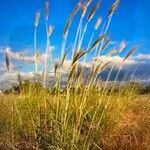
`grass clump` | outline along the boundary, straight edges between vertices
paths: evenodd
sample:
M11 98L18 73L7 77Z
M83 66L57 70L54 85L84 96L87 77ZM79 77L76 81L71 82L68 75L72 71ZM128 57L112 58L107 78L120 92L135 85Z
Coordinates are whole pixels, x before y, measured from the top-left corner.
M148 149L150 145L149 136L150 129L148 125L149 123L147 114L150 114L148 101L144 100L139 100L144 98L139 96L136 84L116 84L120 72L124 64L139 46L133 47L127 54L123 60L121 65L112 84L109 84L109 78L114 68L113 64L108 75L108 79L105 83L101 82L99 83L97 78L100 73L108 67L110 67L111 62L99 61L101 54L107 47L110 43L111 39L107 35L108 28L112 17L119 4L118 0L114 2L107 15L108 19L104 28L104 32L102 31L98 38L92 44L93 32L87 48L82 48L82 44L89 22L94 16L100 4L99 2L95 3L87 16L88 8L92 1L88 0L83 5L80 1L71 14L65 27L64 32L61 53L61 59L57 63L53 60L50 42L50 37L53 30L52 26L48 26L49 10L49 3L46 1L45 8L45 15L47 39L45 57L43 69L40 82L37 78L39 74L38 65L38 58L36 36L40 18L40 14L36 13L34 40L35 59L35 83L28 80L24 81L20 75L18 75L18 79L19 85L15 86L10 90L5 91L0 97L0 149L6 150L13 149L41 149L45 150L50 149L74 150L121 149ZM63 72L60 71L67 61L67 52L64 52L69 31L74 18L79 11L80 9L82 11L72 51L72 60L70 60L70 68L66 76L65 87L62 88L62 80ZM96 51L91 61L92 66L88 75L85 75L86 65L85 67L87 55L92 51ZM51 66L50 70L53 74L53 85L48 88L48 74L47 61L50 56ZM126 44L122 42L117 50L111 49L106 56L107 57L117 54L125 48ZM10 68L9 56L6 53L6 65L8 72ZM102 18L99 18L95 31L96 31L102 22ZM82 28L84 18L87 21L83 29ZM143 109L139 109L139 104ZM84 61L81 60L84 56Z

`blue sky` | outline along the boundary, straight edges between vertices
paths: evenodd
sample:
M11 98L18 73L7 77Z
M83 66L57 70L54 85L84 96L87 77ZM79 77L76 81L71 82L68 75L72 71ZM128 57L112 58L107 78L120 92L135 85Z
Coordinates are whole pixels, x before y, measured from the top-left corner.
M33 47L34 22L35 16L35 12L39 11L41 14L38 30L38 34L37 39L38 47L41 51L41 53L45 53L46 37L45 27L44 8L45 0L0 0L0 56L0 64L4 63L4 58L3 51L6 47L10 47L13 57L16 57L13 55L17 52L27 51L28 55L32 56L34 52ZM114 47L120 43L120 41L125 40L129 49L131 46L142 42L142 45L139 50L135 54L135 56L142 55L146 57L147 55L147 63L150 59L150 18L149 16L150 0L122 0L119 7L113 16L112 21L109 28L108 33L112 38L113 42L112 47ZM69 16L73 9L79 1L77 0L49 0L50 4L49 24L54 26L54 32L51 38L51 45L55 46L53 54L55 58L59 58L62 41L64 27L67 20ZM102 0L102 3L91 22L89 24L83 43L83 49L88 42L93 31L94 25L98 17L103 16L103 23L107 20L106 15L114 0ZM74 19L69 32L69 36L67 42L67 49L71 47L74 41L77 28L79 21L80 13L78 13ZM102 24L98 31L95 33L94 40L98 37L102 26ZM93 0L88 10L89 11L93 5L98 0ZM25 71L32 71L33 66L29 68L24 70ZM150 65L146 65L145 70L149 70ZM84 26L86 19L84 19L83 26ZM17 65L21 65L17 60ZM120 54L123 55L127 52L125 49L125 53ZM2 71L0 69L0 76Z
M44 0L4 0L0 0L0 21L1 19L0 28L0 47L7 46L11 47L17 51L23 49L29 48L33 49L33 33L34 15L37 10L41 12L42 16L40 23L38 35L38 46L42 49L44 49L45 39L45 33L44 10ZM144 42L140 50L141 53L149 53L150 45L150 19L149 15L150 1L148 0L122 0L119 8L113 17L113 21L112 22L109 29L109 33L114 41L119 41L123 39L132 44L140 42ZM58 48L60 47L62 40L63 27L70 13L76 4L77 4L78 0L50 0L50 15L49 24L55 25L55 31L50 42ZM92 29L92 23L97 17L101 16L105 16L113 1L114 0L106 0L102 1L102 5L96 14L93 20L90 24L87 32L87 36L85 38L87 41ZM74 40L74 36L73 36L76 31L76 27L78 23L79 17L77 16L74 20L70 33L69 42L70 44Z

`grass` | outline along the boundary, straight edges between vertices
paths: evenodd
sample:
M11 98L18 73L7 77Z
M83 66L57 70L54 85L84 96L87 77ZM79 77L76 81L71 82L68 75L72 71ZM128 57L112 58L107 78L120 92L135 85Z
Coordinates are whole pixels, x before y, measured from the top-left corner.
M150 129L149 125L150 121L150 110L149 95L144 95L142 96L138 95L133 91L132 93L126 92L128 87L124 87L123 91L114 92L110 94L101 94L101 92L97 91L95 87L90 87L87 91L84 87L77 90L71 89L68 95L67 90L62 91L44 89L38 85L28 82L23 85L23 92L19 94L13 94L1 95L0 106L0 140L1 138L0 147L2 149L67 149L140 149L148 149L150 141ZM48 102L45 109L45 99ZM82 95L86 92L86 96Z
M18 85L0 95L0 149L7 150L11 149L28 150L41 149L45 150L49 149L64 150L94 150L101 149L105 150L112 149L129 149L133 150L150 149L150 135L149 118L150 111L149 94L140 97L138 84L116 84L119 74L124 64L139 46L134 46L125 56L113 83L109 84L109 78L115 66L113 65L108 75L107 81L103 84L103 82L99 83L97 77L105 68L110 67L112 62L99 61L101 54L107 47L110 43L110 38L107 37L107 32L112 19L113 15L119 4L118 0L114 2L107 15L108 19L105 23L106 25L99 36L92 44L93 35L102 23L102 17L94 32L93 30L91 39L88 44L88 48L82 48L82 45L85 33L88 28L88 22L93 19L96 12L99 6L99 2L93 5L92 9L88 12L88 7L92 2L89 0L83 5L79 2L67 21L64 31L61 53L61 59L59 62L55 63L53 59L50 44L50 38L53 31L53 27L48 25L49 11L49 3L46 1L45 8L45 15L47 39L46 46L46 56L44 62L42 77L41 81L38 80L37 76L40 72L38 69L39 59L38 61L39 55L37 49L37 44L36 37L38 29L40 14L36 12L34 40L35 62L35 83L28 80L24 81L20 75L18 75ZM61 87L63 73L60 71L66 62L67 58L67 52L65 52L69 30L74 18L80 9L82 12L73 46L71 63L69 71L66 77L66 83L64 88ZM92 51L96 51L94 55L98 52L98 57L93 56L92 61L91 59L92 66L89 74L85 76L85 65L80 65L82 62L82 57L85 64L87 56ZM50 55L51 66L50 71L53 72L54 85L50 87L47 86L48 72L47 61ZM119 53L127 46L122 41L118 49L111 49L106 56L106 58ZM6 52L6 66L8 71L10 71L10 65L9 56ZM83 28L83 20L87 21Z

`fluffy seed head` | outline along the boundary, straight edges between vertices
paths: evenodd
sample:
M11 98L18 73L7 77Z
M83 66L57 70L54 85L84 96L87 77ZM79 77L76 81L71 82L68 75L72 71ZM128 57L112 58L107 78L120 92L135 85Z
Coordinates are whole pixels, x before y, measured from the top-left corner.
M87 10L87 7L86 6L82 6L82 19L85 15Z
M107 57L109 57L116 53L118 51L114 49L112 49L108 52Z
M45 6L45 14L46 20L48 20L49 12L49 3L50 2L46 1Z
M37 12L35 15L35 27L37 27L39 23L40 17L40 12Z
M95 30L97 30L101 24L102 22L102 17L101 17L99 18L98 18L96 23L95 26Z
M50 37L54 30L54 27L50 25L48 28L48 36Z
M118 52L121 52L126 46L126 45L125 41L122 41L118 49Z

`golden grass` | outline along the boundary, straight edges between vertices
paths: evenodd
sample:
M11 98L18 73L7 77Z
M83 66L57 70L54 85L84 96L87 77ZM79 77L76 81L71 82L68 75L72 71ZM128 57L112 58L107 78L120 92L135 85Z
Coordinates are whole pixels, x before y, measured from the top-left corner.
M122 93L127 91L125 90L119 93L113 93L110 95L101 94L94 86L89 88L88 90L84 88L70 89L69 94L68 91L60 92L62 91L54 90L46 91L38 86L35 89L35 85L28 85L28 89L23 89L24 92L19 95L9 94L0 96L0 119L1 117L0 126L0 148L7 149L17 148L20 149L61 149L98 149L97 147L104 149L140 149L149 149L150 131L149 123L150 117L150 104L149 102L150 96L146 95L144 96L140 96L133 93ZM45 97L47 104L46 111L45 108L45 104L43 97ZM107 100L111 98L111 102ZM45 116L45 110L46 112L46 119Z
M95 32L93 32L88 45L88 48L82 48L82 44L86 30L88 29L88 22L93 18L100 4L99 0L96 4L94 4L88 15L86 14L91 1L87 0L85 6L79 2L72 12L65 26L63 37L64 40L62 45L60 61L54 64L51 50L50 37L53 31L53 27L48 25L49 11L49 4L46 0L45 7L46 31L47 35L46 50L46 56L44 62L42 77L42 83L39 83L37 79L38 68L37 63L39 56L37 52L37 45L36 40L37 32L37 28L39 24L40 14L36 13L35 24L34 42L35 56L35 82L26 81L22 81L21 77L18 73L18 84L19 93L12 92L0 95L0 149L6 150L17 149L24 149L26 150L39 149L48 150L46 149L67 150L94 150L101 149L105 150L110 149L128 149L134 150L149 149L150 138L149 117L150 112L149 95L141 97L137 94L137 89L136 85L116 85L116 82L121 69L126 60L132 55L139 46L140 45L135 46L126 54L113 84L108 84L109 79L115 65L113 65L108 75L108 78L105 84L96 82L97 81L97 77L105 68L109 66L111 62L99 62L96 60L107 47L110 44L111 38L107 38L107 32L112 16L119 4L119 0L116 0L113 4L108 13L108 21L104 29L96 40L91 44ZM67 82L64 89L61 86L61 82L62 73L58 71L64 65L68 52L64 52L69 31L74 18L81 8L82 11L73 47L71 66L67 76ZM83 66L79 68L79 63L84 56L97 49L98 51L98 57L91 60L92 66L91 71L85 80L84 72L86 68ZM54 72L54 79L55 85L51 87L47 88L47 60L50 53L51 65L50 71ZM105 56L110 56L119 53L125 48L126 44L122 41L118 49L111 49ZM5 59L7 69L9 72L10 66L9 57L6 52ZM95 30L98 30L98 28L102 22L102 18L99 18L95 26ZM83 19L87 15L87 21L82 32Z

